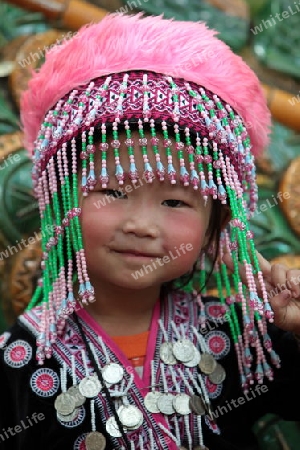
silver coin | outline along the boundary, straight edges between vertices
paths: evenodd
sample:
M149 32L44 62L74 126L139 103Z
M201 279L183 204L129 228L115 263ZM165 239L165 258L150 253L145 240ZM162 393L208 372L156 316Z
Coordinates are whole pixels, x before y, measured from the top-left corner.
M173 344L168 342L165 342L161 345L160 350L160 357L161 359L165 364L172 365L176 364L176 359L173 353Z
M73 412L67 415L63 415L58 412L57 413L57 417L60 421L65 422L72 422L76 417L78 413L78 409L75 409Z
M173 353L176 358L180 361L185 363L192 360L194 356L194 351L195 347L193 343L190 341L186 339L182 339L173 344Z
M137 430L143 423L144 419L142 416L140 420L134 427L127 427L125 428L129 431Z
M106 429L110 436L115 437L121 437L122 435L122 433L120 431L116 421L114 417L111 417L107 420L106 425Z
M105 436L101 433L94 431L95 432L91 432L86 436L85 440L85 444L86 450L104 450L106 446L106 440Z
M173 400L173 406L175 410L178 414L185 415L190 414L191 412L190 405L189 407L190 396L186 394L182 393L177 395L176 395L174 399Z
M173 406L173 402L174 396L171 394L162 394L158 400L157 401L157 406L160 412L164 414L169 415L173 414L175 411Z
M146 409L152 413L159 413L160 411L157 405L157 402L158 400L162 394L160 392L156 391L152 391L152 392L147 393L146 397L144 398L144 402Z
M183 446L179 446L178 449L179 450L189 450L187 448Z
M75 401L73 397L66 392L65 392L63 393L62 393L57 397L55 401L54 406L58 413L65 416L70 414L74 412L75 406Z
M71 386L67 391L67 393L73 397L75 401L75 408L77 408L81 406L85 403L86 399L80 392L79 390L79 386L77 385L73 385L75 386Z
M215 370L208 376L209 380L214 384L220 384L224 381L226 377L226 373L224 369L221 365L217 363Z
M191 410L197 415L204 415L205 413L205 405L201 397L196 395L194 395L190 397L190 400L189 405Z
M188 367L195 367L199 364L201 359L201 355L198 349L195 346L194 351L194 356L191 361L184 362L184 365Z
M110 363L103 367L102 374L103 378L107 383L111 384L115 384L119 383L122 379L124 374L124 370L122 366L120 364L116 363Z
M122 405L118 410L117 412L120 419L120 421L125 427L129 428L133 428L137 426L143 418L142 412L135 406L133 405Z
M79 384L79 390L82 395L87 398L92 398L97 396L101 390L102 388L101 384L97 376L98 375L90 375L81 380Z
M200 370L205 374L209 375L210 374L215 370L217 363L213 356L207 353L203 353L201 356L201 359L199 365Z

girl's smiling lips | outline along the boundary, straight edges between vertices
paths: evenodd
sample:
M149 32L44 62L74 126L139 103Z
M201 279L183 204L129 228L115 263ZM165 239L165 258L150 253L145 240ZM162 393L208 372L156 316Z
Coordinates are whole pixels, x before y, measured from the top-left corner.
M158 253L151 253L146 251L142 251L130 248L126 249L119 249L115 248L117 249L111 249L111 251L120 254L124 256L142 258L161 258L164 256Z

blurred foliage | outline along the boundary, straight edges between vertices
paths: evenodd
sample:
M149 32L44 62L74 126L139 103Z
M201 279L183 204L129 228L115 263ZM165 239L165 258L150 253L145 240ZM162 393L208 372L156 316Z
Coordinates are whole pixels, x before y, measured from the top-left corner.
M5 99L4 95L0 90L0 134L6 134L11 133L18 130L19 128L19 119L18 117L13 110L9 102Z
M289 0L273 0L266 4L264 9L255 18L253 28L258 27L261 29L254 37L253 42L255 54L264 64L271 68L298 78L300 77L300 4L295 4ZM283 12L289 13L289 17L285 18L281 17Z
M220 32L219 37L227 43L234 51L238 51L240 49L246 44L248 37L249 23L247 20L237 16L227 15L222 11L203 1L195 0L150 0L152 1L142 3L142 9L147 13L155 15L163 13L165 18L174 18L178 20L197 21L205 21L210 27L215 29ZM123 0L125 6L127 1Z
M270 146L266 152L266 159L270 161L270 167L271 175L257 178L262 181L259 184L259 196L258 207L254 216L251 220L251 227L255 234L255 240L257 248L268 260L278 256L286 254L300 254L300 242L299 238L291 229L280 207L281 201L276 198L277 192L281 190L279 185L283 174L291 161L295 158L300 156L300 135L297 135L292 131L286 127L274 122L272 130ZM263 204L267 206L266 211L262 212L259 207Z
M18 36L42 32L50 28L48 24L45 23L45 19L43 15L39 13L28 12L23 9L10 5L4 2L0 2L0 17L6 19L0 21L0 49L6 43Z

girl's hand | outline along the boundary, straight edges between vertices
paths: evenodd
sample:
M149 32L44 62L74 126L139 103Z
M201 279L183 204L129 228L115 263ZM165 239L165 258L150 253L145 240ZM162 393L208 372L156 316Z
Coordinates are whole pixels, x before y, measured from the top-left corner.
M286 331L290 331L299 335L300 335L300 270L296 269L292 269L280 264L275 264L271 265L261 254L257 252L258 259L264 278L271 306L274 312L274 321L275 325ZM230 253L224 253L223 261L230 270L233 270L233 262ZM243 283L246 283L245 269L241 264L240 269L240 275ZM261 297L262 293L259 287L258 279L256 280L257 292L259 297Z

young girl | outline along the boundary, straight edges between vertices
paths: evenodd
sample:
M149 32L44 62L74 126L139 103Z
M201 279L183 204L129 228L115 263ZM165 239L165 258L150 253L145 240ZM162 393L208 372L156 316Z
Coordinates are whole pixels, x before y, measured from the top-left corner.
M31 303L15 325L1 337L1 387L0 442L3 449L123 449L134 450L174 449L203 450L244 449L253 443L251 424L266 412L275 412L287 419L298 419L300 359L295 334L300 333L299 290L300 271L269 263L256 253L248 220L255 208L257 198L254 159L266 145L270 118L257 78L243 61L202 24L171 21L156 17L110 15L100 23L83 28L75 37L50 51L40 71L34 75L22 103L22 118L27 148L33 153L33 181L40 208L43 243L42 276ZM209 274L214 272L219 298L205 296ZM272 298L267 292L279 286L280 293Z

